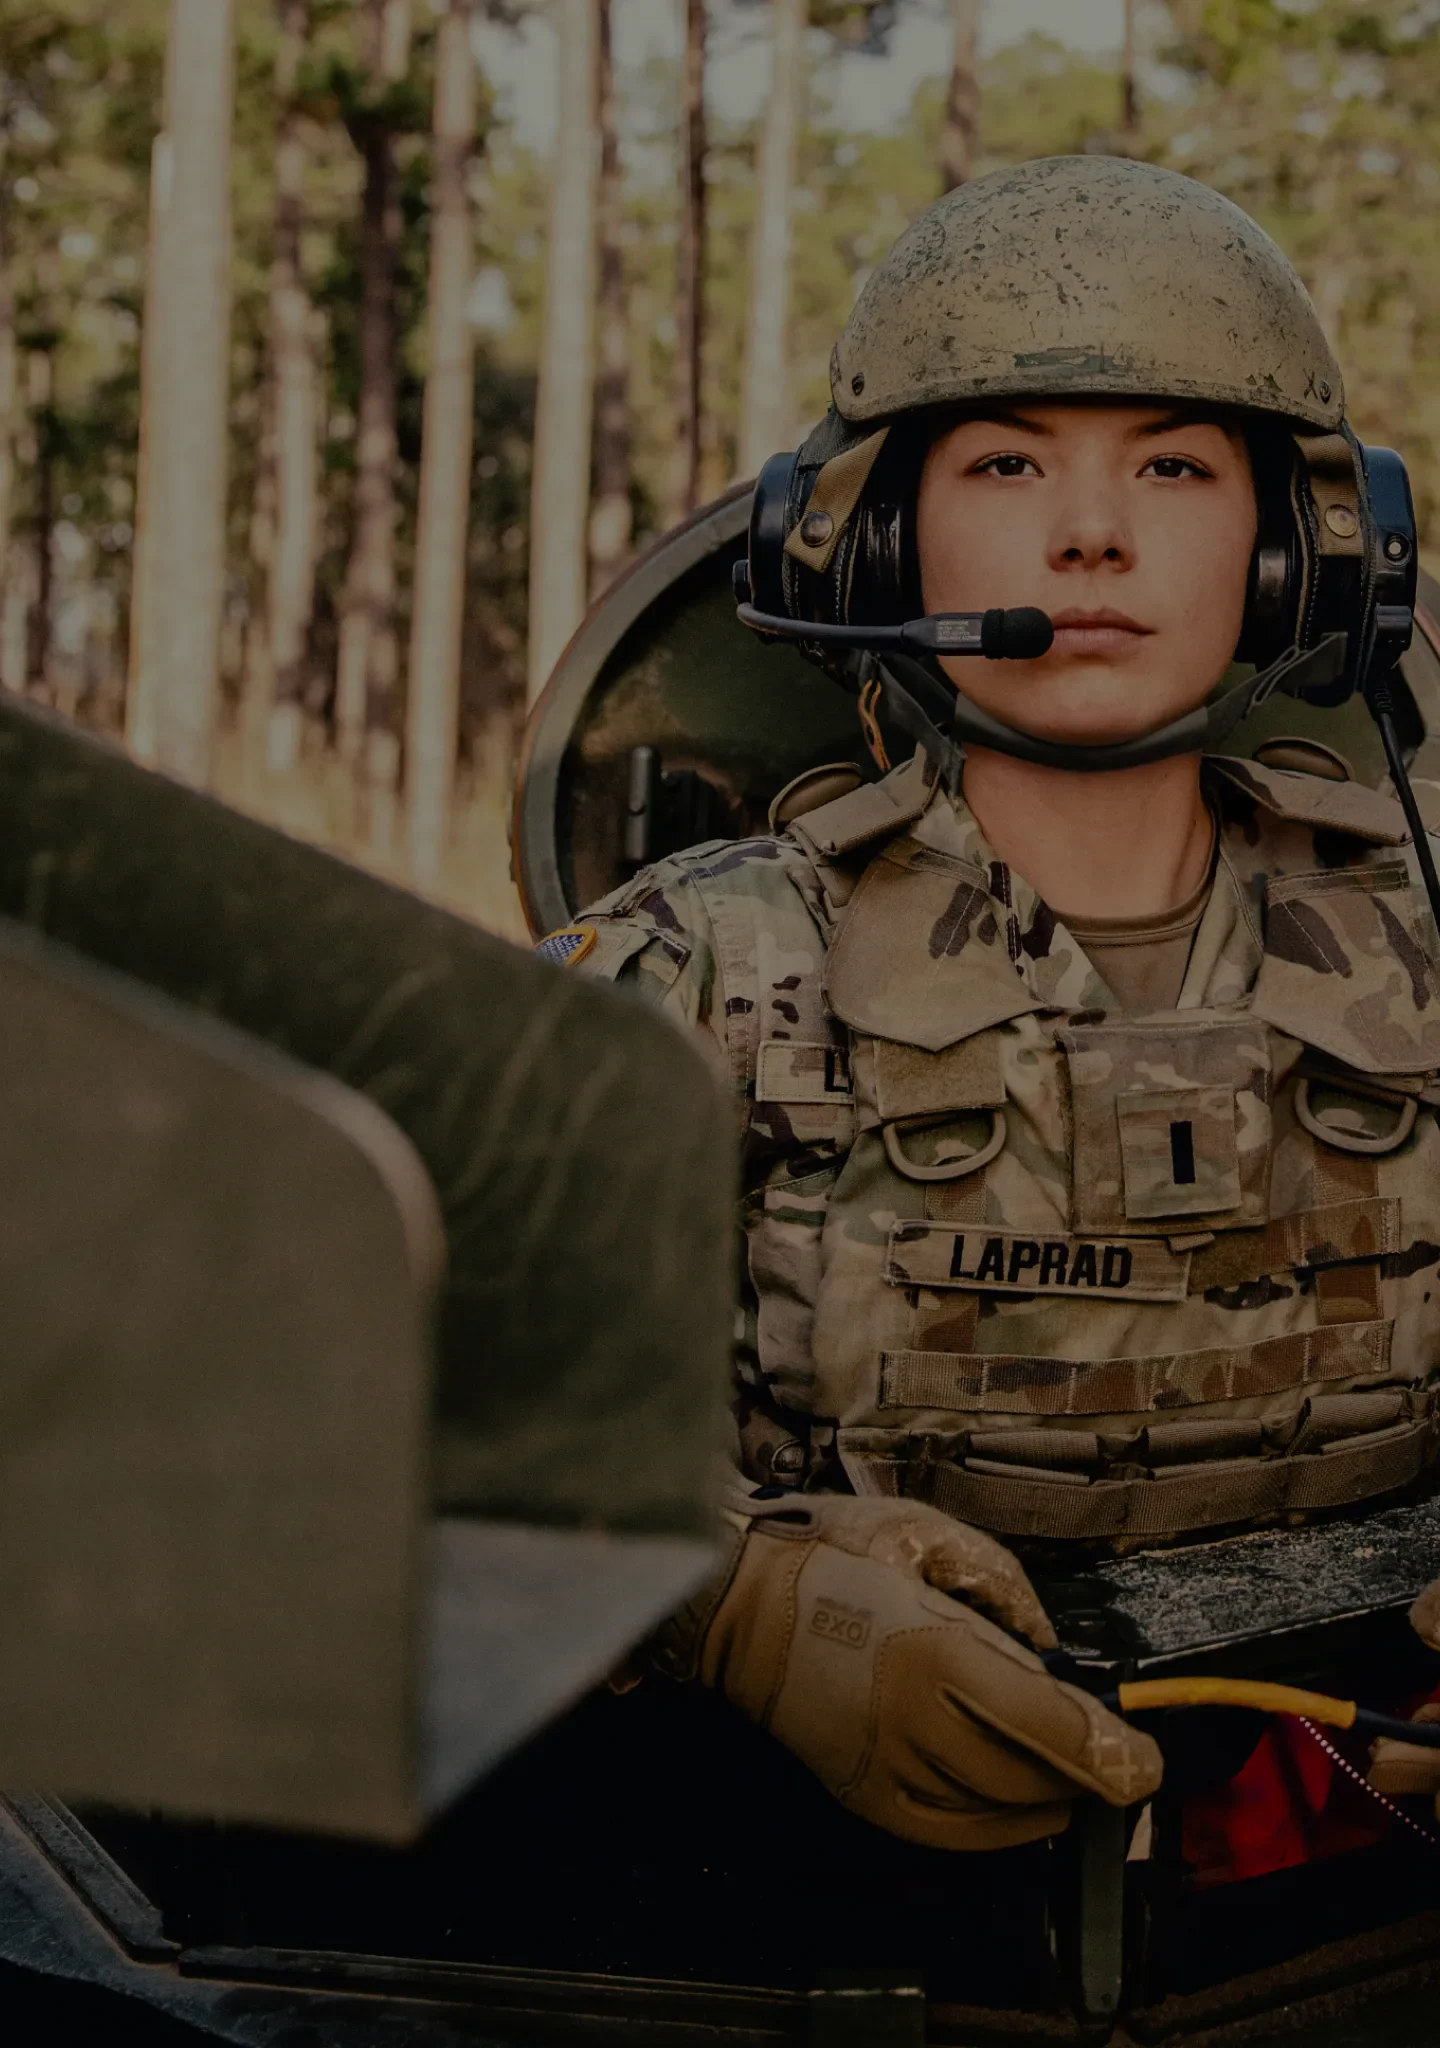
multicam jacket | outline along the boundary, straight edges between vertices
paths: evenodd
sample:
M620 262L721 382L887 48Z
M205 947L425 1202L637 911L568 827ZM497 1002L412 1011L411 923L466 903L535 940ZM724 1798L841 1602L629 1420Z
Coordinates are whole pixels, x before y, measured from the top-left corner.
M1433 925L1411 878L1399 805L1370 789L1226 759L1206 762L1206 790L1219 822L1217 876L1174 1012L1127 1016L1051 909L989 849L965 804L948 796L918 759L802 816L782 835L704 845L648 869L586 916L597 930L585 964L715 1040L746 1122L742 1216L747 1255L737 1359L740 1460L752 1482L918 1497L1009 1537L1144 1539L1339 1506L1403 1487L1431 1460L1440 1359L1440 996Z

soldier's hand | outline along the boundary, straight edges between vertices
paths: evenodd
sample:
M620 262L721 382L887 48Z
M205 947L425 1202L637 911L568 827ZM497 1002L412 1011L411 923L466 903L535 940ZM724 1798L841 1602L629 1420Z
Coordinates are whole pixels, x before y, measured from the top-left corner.
M1160 1784L1161 1758L1155 1744L1077 1688L1056 1680L1016 1634L1043 1649L1056 1646L1054 1632L1017 1560L993 1539L921 1504L814 1494L747 1504L748 1527L733 1576L704 1636L700 1675L795 1753L846 1807L892 1833L928 1846L969 1850L1009 1846L1062 1831L1077 1793L1095 1793L1117 1807L1145 1798Z
M1369 1781L1376 1791L1392 1796L1426 1794L1435 1795L1437 1816L1440 1817L1440 1750L1383 1738L1372 1745ZM1440 1580L1421 1593L1411 1610L1410 1619L1423 1640L1431 1647L1440 1650ZM1413 1717L1416 1722L1440 1722L1440 1701L1421 1706Z

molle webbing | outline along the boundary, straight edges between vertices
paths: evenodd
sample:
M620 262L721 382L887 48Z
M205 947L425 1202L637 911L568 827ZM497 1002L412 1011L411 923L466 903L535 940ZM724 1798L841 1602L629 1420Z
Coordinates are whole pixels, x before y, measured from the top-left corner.
M1400 1203L1396 1200L1372 1196L1333 1203L1273 1219L1262 1229L1225 1232L1192 1253L1188 1285L1192 1295L1214 1287L1234 1287L1280 1271L1375 1258L1401 1250ZM1374 1161L1358 1162L1370 1182L1375 1180Z
M1288 1512L1309 1512L1346 1505L1397 1490L1415 1479L1434 1457L1434 1423L1428 1418L1306 1456L1210 1462L1143 1479L1085 1482L1062 1473L1041 1479L1001 1476L944 1463L914 1467L903 1492L928 1500L956 1518L1001 1535L1059 1540L1168 1537Z
M915 1343L922 1346L930 1342L947 1347L974 1342L978 1323L980 1296L972 1293L959 1299L922 1288L917 1290L912 1336ZM955 1181L929 1183L924 1189L924 1205L927 1218L950 1223L978 1223L984 1216L986 1171L983 1167L975 1173Z
M882 1363L881 1406L1004 1413L1018 1417L1122 1415L1159 1411L1265 1396L1316 1383L1388 1370L1392 1324L1379 1320L1368 1323L1343 1322L1261 1340L1247 1347L1205 1349L1165 1355L1084 1362L1010 1354L993 1355L917 1350L885 1352Z

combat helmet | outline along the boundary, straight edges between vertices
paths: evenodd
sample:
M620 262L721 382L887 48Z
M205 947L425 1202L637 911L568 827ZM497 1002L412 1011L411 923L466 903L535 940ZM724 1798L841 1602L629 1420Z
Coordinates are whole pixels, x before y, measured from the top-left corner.
M831 359L832 408L798 451L772 457L757 479L746 564L736 566L741 620L758 630L799 642L832 676L862 691L882 688L888 707L954 772L955 736L1070 769L1108 769L1219 744L1239 720L1276 691L1333 706L1361 688L1381 719L1389 712L1386 680L1411 638L1416 573L1415 521L1403 464L1391 450L1362 448L1347 422L1343 376L1303 284L1284 253L1243 211L1203 184L1151 164L1100 155L1040 159L989 174L947 194L914 222L870 276ZM1237 658L1255 669L1200 710L1123 744L1090 747L1038 740L986 714L922 657L940 652L1037 655L1050 643L1044 615L994 612L968 622L923 620L913 534L918 458L936 428L936 411L975 401L1045 396L1175 401L1241 413L1252 432L1261 513Z

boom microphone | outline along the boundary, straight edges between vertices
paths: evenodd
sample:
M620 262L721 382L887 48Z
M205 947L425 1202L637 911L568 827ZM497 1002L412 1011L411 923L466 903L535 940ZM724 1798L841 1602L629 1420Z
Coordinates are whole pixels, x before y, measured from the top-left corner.
M763 635L800 641L814 645L880 652L889 650L937 656L980 656L992 659L1035 659L1046 653L1054 642L1054 628L1047 614L1035 607L993 608L982 613L942 613L929 615L898 625L868 625L806 621L759 611L748 601L736 606L741 623Z

